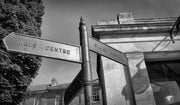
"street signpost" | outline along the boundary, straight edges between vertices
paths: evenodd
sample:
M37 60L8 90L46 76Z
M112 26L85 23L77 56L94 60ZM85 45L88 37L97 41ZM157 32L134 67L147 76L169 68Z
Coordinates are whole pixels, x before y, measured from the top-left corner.
M85 105L92 105L92 77L90 59L90 55L89 50L104 56L112 60L122 64L125 66L128 66L128 61L125 54L101 42L94 38L90 37L88 37L87 32L87 28L85 23L83 19L81 18L79 29L80 33L80 43L81 47L68 44L51 41L39 38L21 34L17 33L12 33L7 36L3 38L3 42L7 50L10 51L23 53L35 55L45 57L63 60L72 62L81 63L81 70L70 85L66 90L64 96L64 101L65 105L68 105L72 100L80 91L84 86L85 101Z
M94 52L104 56L112 60L125 65L129 65L127 63L128 61L125 54L107 45L101 42L94 38L90 37L89 38L89 49Z
M24 35L17 33L11 33L3 39L3 41L8 51L11 51L24 53L36 55L45 57L58 59L65 60L73 62L81 63L81 53L80 48L79 46L75 46L73 45L56 42L50 41L43 39L42 39L35 37Z
M64 104L67 105L71 102L76 95L83 89L83 80L82 76L83 78L83 73L81 69L80 71L75 78L68 87L65 91L64 98Z
M126 66L128 65L128 61L125 55L121 52L101 42L94 38L90 37L89 37L86 34L86 38L88 39L88 42L85 43L90 45L87 46L89 46L88 50L90 50L94 52L104 56L111 59L112 60L122 64ZM84 82L90 83L90 80L83 81L85 80L81 79L84 77L85 78L88 76L89 76L89 74L85 74L81 72L84 70L82 66L82 71L80 71L78 75L75 78L68 88L67 88L65 92L64 101L65 105L68 105L77 94L79 93L83 86ZM89 96L89 90L88 93L85 93L85 97L91 97L92 92ZM82 34L85 34L83 33L87 34L87 32L83 32L86 31L88 30L84 30L82 33L80 30L81 35ZM88 102L87 101L88 105L93 103L89 102L93 100L87 100ZM83 60L83 57L87 57L88 55L84 56L82 56L82 58ZM84 40L85 42L85 39L81 38L80 39L80 40ZM86 64L86 66L85 67L88 67L89 64ZM82 48L82 52L83 52L83 48ZM81 83L82 81L83 83L83 84ZM85 73L87 72L86 70ZM83 76L86 75L87 75L87 76ZM86 68L84 68L86 69L88 68ZM82 44L81 46L82 47ZM87 48L86 49L87 51Z

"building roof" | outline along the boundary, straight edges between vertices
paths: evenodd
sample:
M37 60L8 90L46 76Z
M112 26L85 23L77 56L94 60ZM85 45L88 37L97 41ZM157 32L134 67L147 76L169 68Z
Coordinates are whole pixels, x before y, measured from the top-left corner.
M122 23L125 24L140 24L155 23L162 23L175 22L176 21L178 17L167 17L163 18L147 18L137 19L133 19L133 22ZM99 20L97 24L98 25L115 25L119 24L118 21L118 19L111 19L107 20L109 19L105 20L106 19L102 20Z
M178 18L179 17L168 17L166 18L154 18L138 19L134 19L134 22L130 23L128 23L118 24L118 20L116 19L107 20L103 20L99 21L97 25L93 25L92 28L93 37L99 38L101 36L114 34L113 35L127 34L131 33L135 34L136 33L143 33L160 32L169 32Z
M48 84L33 85L28 87L27 92L27 97L36 97L49 98L53 98L57 93L62 92L69 86L69 83L65 83L67 84L61 84L56 86L46 85Z
M32 85L28 87L28 91L42 91L47 89L48 85L46 84L43 84L39 85Z
M33 85L29 86L27 90L27 94L26 96L30 98L30 97L34 97L49 98L54 98L56 94L60 93L64 94L65 90L66 89L67 89L70 84L71 83L67 83L63 84L60 84L55 86L51 86L51 84L47 84ZM94 79L94 86L97 86L99 84L97 79L96 82Z
M55 90L59 89L57 90L62 89L66 89L69 85L69 83L65 83L67 84L61 84L56 86L52 86L45 84L37 85L33 85L28 87L28 91L32 91L30 92L36 91L40 91L51 90Z

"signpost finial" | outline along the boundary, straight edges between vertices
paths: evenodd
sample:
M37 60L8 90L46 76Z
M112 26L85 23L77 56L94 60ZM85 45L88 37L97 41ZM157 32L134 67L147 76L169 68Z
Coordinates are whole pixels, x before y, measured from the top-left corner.
M81 15L80 21L83 21L83 19Z
M86 24L84 19L83 19L81 15L80 21L80 25L85 25Z

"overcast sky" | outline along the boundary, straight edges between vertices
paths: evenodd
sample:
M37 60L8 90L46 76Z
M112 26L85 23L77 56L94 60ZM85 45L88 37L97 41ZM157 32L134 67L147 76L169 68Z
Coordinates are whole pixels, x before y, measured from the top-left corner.
M117 13L126 12L132 12L134 18L145 18L168 17L176 17L180 15L180 0L44 0L45 11L45 15L43 17L42 34L42 38L54 41L73 44L75 45L79 45L79 29L78 31L80 17L82 16L86 22L88 29L89 36L91 34L91 25L95 25L99 19L116 19ZM80 64L72 63L65 61L56 60L44 58L43 59L42 65L39 71L39 75L34 79L32 84L49 84L54 76L59 84L71 82L77 74L81 68ZM92 60L92 65L96 65L95 64L95 60ZM94 59L95 54L91 53ZM95 66L91 68L95 71ZM95 72L94 73L94 77L92 78L96 78Z

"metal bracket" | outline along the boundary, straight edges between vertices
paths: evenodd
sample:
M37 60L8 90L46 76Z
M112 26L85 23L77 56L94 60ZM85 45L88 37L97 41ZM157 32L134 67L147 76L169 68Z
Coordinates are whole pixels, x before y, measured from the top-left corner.
M177 33L177 29L180 29L180 25L179 27L180 23L180 15L174 24L170 31L170 37L172 41L172 43L175 43L174 39L174 35L175 37ZM176 33L173 35L171 34Z

